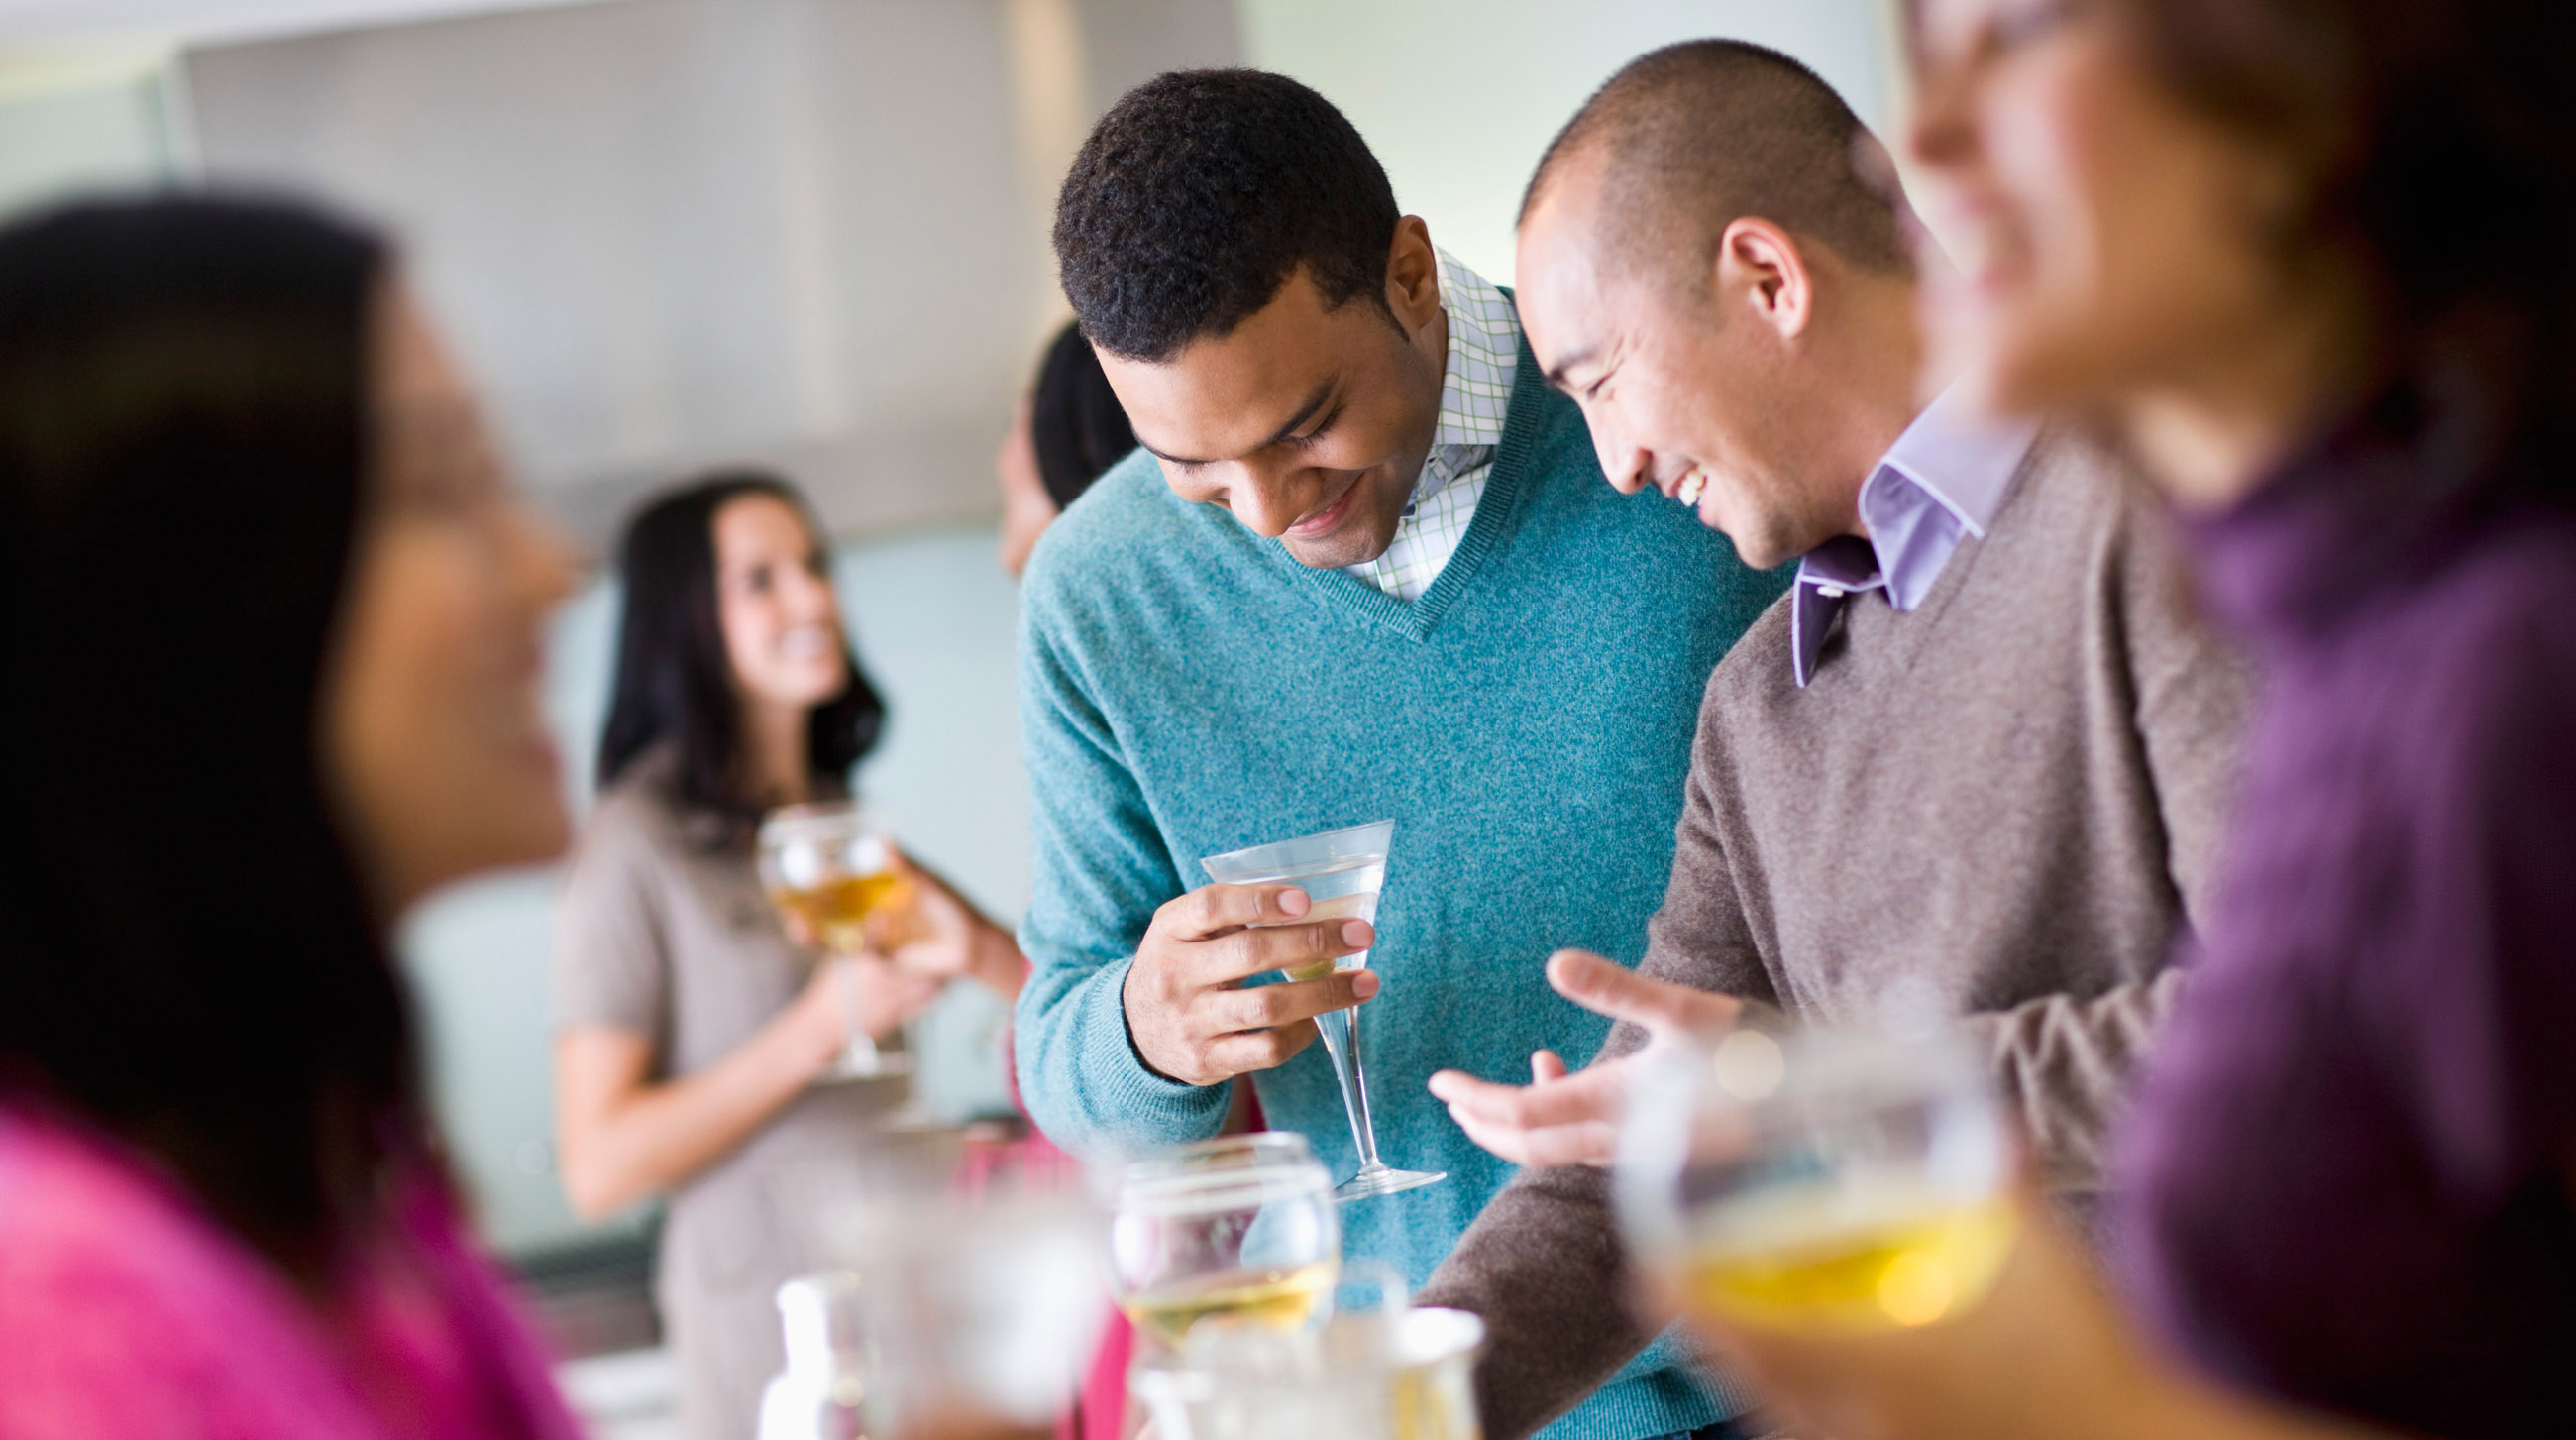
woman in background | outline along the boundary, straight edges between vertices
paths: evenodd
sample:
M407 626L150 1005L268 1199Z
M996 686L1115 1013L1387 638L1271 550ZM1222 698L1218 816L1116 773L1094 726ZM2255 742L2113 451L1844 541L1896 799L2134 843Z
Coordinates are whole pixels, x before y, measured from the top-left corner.
M1840 1436L2306 1436L2353 1423L2463 1440L2576 1435L2576 717L2576 10L2556 0L1919 0L1913 33L1921 85L1909 143L1968 263L1937 324L1994 407L2087 416L2126 439L2181 512L2211 610L2251 639L2268 681L2220 899L2186 992L2121 1134L2113 1233L2129 1312L2156 1343L2142 1346L2042 1229L1992 1299L1957 1323L1871 1345L1730 1337L1804 1423Z
M921 907L936 937L888 956L817 957L783 929L758 880L753 832L764 810L848 793L849 773L874 745L885 711L849 651L820 532L795 491L768 475L726 473L656 499L631 522L620 552L624 600L612 706L597 758L601 796L577 846L555 944L557 1110L564 1188L576 1211L597 1218L652 1194L669 1196L657 1281L665 1328L680 1368L683 1423L697 1440L750 1436L762 1388L784 1363L776 1287L827 1262L809 1231L809 1212L847 1190L853 1156L907 1096L903 1079L827 1080L854 1027L891 1042L955 974L970 974L1014 996L1025 971L1015 946L936 879L916 870Z
M422 1095L413 1012L387 951L396 919L428 890L477 871L553 857L568 831L536 689L541 621L569 583L565 558L506 491L477 410L372 236L278 205L163 200L65 210L0 231L0 725L0 810L26 844L0 873L9 949L0 961L0 1438L570 1440L576 1430L492 1267L469 1240Z
M1103 473L1138 447L1132 429L1091 347L1074 323L1067 323L1052 339L1042 359L1033 389L1020 405L995 462L1003 499L999 556L1001 567L1015 579L1022 573L1040 534Z

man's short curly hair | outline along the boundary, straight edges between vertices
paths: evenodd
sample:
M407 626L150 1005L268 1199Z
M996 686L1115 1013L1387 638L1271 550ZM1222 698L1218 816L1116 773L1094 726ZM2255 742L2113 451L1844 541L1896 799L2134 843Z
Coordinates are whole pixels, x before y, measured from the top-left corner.
M1131 90L1108 112L1083 145L1061 189L1053 233L1063 288L1088 338L1099 348L1129 359L1162 363L1195 339L1224 336L1272 300L1296 269L1305 268L1329 306L1364 298L1390 317L1383 284L1399 212L1384 171L1348 118L1314 90L1280 75L1248 68L1169 72Z

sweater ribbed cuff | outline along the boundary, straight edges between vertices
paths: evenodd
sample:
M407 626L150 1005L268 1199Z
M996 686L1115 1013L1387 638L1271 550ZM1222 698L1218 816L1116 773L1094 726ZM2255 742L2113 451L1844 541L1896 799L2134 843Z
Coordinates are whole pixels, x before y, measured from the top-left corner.
M1184 1143L1214 1135L1223 1125L1231 1096L1226 1085L1196 1086L1168 1078L1152 1070L1136 1051L1123 1009L1124 983L1134 960L1102 967L1085 985L1080 997L1081 1073L1075 1081L1085 1093L1085 1108L1097 1117L1107 1141L1126 1148L1149 1148Z

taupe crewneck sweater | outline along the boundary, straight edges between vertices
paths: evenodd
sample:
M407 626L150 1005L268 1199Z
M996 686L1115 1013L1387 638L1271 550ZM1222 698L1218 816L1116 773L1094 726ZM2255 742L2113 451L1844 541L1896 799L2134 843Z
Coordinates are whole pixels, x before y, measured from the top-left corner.
M2096 1184L2103 1134L2133 1061L2170 1005L2183 976L2167 967L2177 933L2207 894L2253 690L2249 669L2198 621L2157 506L2128 474L2084 444L2050 433L2033 446L1984 539L1965 538L1916 612L1898 614L1878 591L1853 596L1804 691L1791 675L1789 596L1771 607L1714 673L1704 696L1670 887L1651 926L1643 973L1778 1006L1810 1021L1867 1022L1898 983L1945 1004L1984 1036L2049 1187L2079 1197ZM1508 1440L1531 1433L1605 1380L1648 1342L1625 1307L1626 1278L1603 1170L1569 1167L1522 1172L1480 1215L1420 1299L1480 1312L1491 1332L1478 1383L1487 1436ZM1630 1053L1645 1036L1625 1024L1613 1030L1602 1055Z

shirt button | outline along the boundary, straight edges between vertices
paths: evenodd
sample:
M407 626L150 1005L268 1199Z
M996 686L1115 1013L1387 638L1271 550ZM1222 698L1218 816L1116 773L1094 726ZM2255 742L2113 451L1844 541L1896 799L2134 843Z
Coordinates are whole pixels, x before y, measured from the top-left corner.
M1846 593L1843 588L1833 585L1818 585L1817 590L1818 594L1823 598L1831 600L1844 598Z

